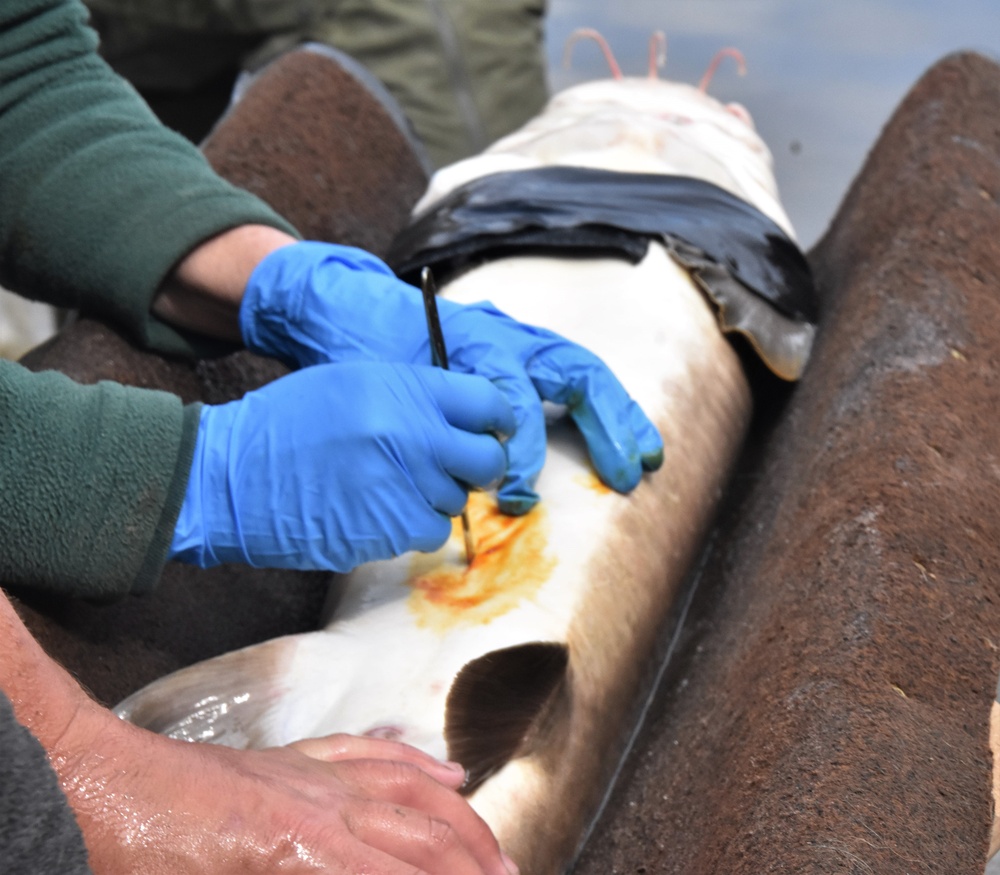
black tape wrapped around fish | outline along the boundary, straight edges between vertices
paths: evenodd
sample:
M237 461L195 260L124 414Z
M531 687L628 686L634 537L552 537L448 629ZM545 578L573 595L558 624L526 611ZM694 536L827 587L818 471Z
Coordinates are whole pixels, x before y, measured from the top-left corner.
M553 256L620 256L636 264L645 256L650 240L660 240L677 261L689 270L719 309L721 328L744 334L771 370L785 379L798 379L807 359L818 315L810 269L798 245L773 221L755 207L709 181L684 176L610 171L587 167L550 166L485 175L460 186L420 216L395 241L387 259L400 276L414 283L425 265L444 281L465 269L501 257L538 252Z

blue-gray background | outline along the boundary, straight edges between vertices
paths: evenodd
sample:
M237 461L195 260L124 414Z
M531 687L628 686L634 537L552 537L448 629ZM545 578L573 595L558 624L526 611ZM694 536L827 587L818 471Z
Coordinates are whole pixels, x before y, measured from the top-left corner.
M716 50L730 45L741 50L747 62L747 76L739 77L731 60L722 63L709 91L719 99L740 101L748 108L774 155L776 174L784 203L804 248L811 246L826 228L884 124L909 89L931 64L953 51L969 48L1000 60L1000 2L996 0L548 0L547 37L551 87L559 89L575 82L608 75L607 68L595 43L577 44L570 70L562 67L563 46L571 30L583 26L596 27L606 36L626 76L646 74L649 35L658 28L668 35L667 61L660 76L697 84Z

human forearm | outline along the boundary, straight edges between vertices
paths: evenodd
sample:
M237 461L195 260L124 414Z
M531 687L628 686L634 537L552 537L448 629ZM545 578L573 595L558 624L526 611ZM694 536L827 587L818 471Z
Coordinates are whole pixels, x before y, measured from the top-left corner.
M0 687L12 702L17 718L42 744L83 833L95 875L140 872L151 875L251 875L255 873L375 872L420 871L452 875L506 875L517 871L503 856L488 828L455 790L465 778L461 768L438 762L405 744L337 735L304 741L287 748L251 751L174 741L123 722L88 698L67 673L45 655L18 618L8 600L0 592Z
M7 597L0 590L0 686L10 699L19 722L31 731L47 750L53 749L66 734L70 726L88 710L97 707L65 670L47 656L25 627Z
M202 242L240 225L266 225L294 234L293 229L257 198L222 181L193 145L161 125L135 92L96 56L96 36L84 24L87 12L77 0L5 0L0 6L0 185L0 281L10 289L63 306L83 309L121 324L140 342L171 353L192 354L191 341L149 315L152 298L170 272Z
M244 225L224 232L200 244L181 261L164 282L153 302L152 312L161 319L179 327L222 339L237 342L242 341L238 320L239 307L250 274L263 257L278 248L296 242L296 238L278 229L263 225Z

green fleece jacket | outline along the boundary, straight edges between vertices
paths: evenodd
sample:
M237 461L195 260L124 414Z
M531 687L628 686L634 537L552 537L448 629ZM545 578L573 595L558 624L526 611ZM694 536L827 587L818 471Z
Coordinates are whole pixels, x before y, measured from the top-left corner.
M198 243L226 229L249 222L293 230L261 201L218 178L195 147L161 126L135 92L96 56L97 36L86 26L87 12L77 0L1 0L0 5L0 284L29 297L87 312L114 322L147 347L175 354L194 354L191 340L150 315L153 294L173 266ZM105 383L85 388L55 373L34 374L14 363L0 361L0 583L39 586L79 596L108 598L151 588L162 569L186 485L197 428L198 407L184 407L176 396Z

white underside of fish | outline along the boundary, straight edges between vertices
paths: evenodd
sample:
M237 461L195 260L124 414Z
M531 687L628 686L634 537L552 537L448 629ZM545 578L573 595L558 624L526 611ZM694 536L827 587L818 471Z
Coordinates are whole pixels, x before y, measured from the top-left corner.
M16 360L29 350L53 336L56 332L58 319L57 312L52 306L36 301L30 301L0 287L0 358Z

